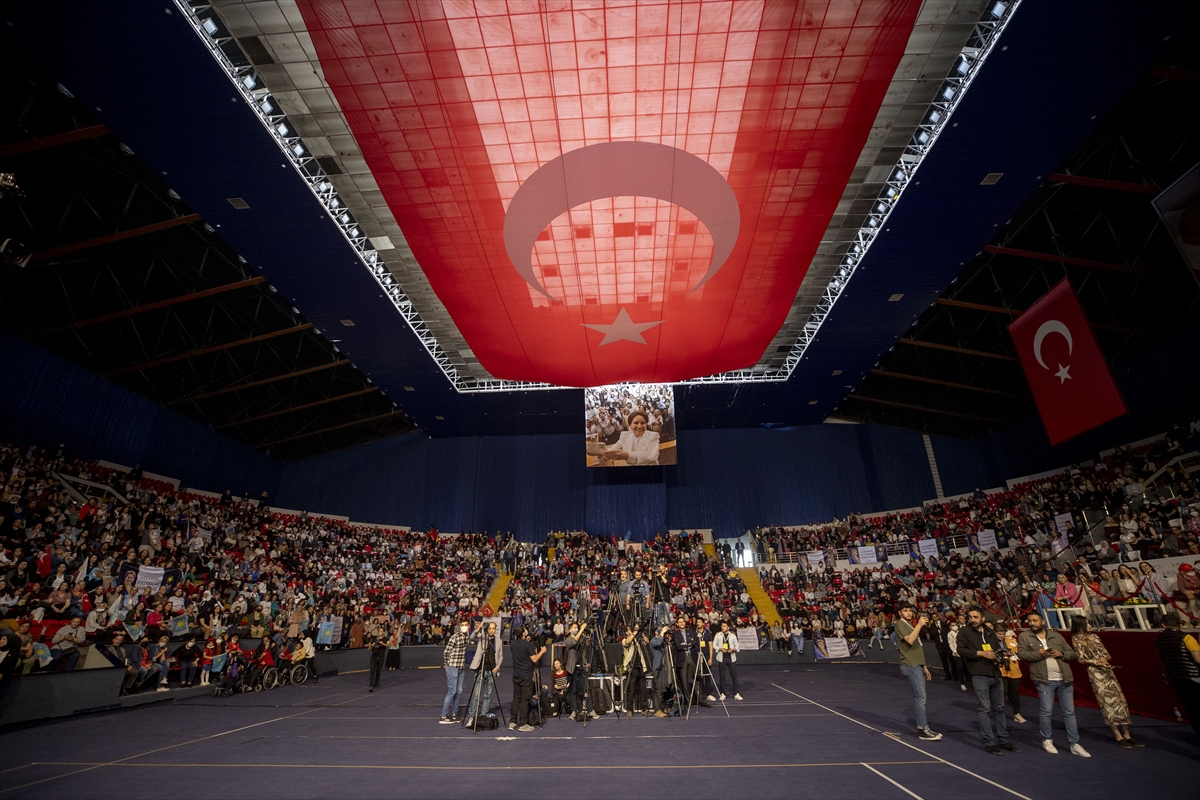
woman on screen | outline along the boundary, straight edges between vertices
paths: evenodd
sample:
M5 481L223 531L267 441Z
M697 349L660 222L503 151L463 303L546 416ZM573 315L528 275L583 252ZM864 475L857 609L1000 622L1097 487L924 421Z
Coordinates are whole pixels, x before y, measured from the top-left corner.
M657 465L659 460L659 434L648 430L648 416L645 411L635 410L628 417L629 430L622 431L616 444L604 451L604 455L609 459L626 461L627 465Z

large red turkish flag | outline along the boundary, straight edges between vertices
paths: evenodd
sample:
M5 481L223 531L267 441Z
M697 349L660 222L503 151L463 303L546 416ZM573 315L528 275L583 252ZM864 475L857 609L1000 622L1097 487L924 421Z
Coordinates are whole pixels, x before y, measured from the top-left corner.
M626 381L672 382L754 365L782 326L863 149L913 31L919 0L297 0L324 75L382 195L426 277L481 364L495 377L582 387Z
M1127 408L1068 279L1064 279L1008 326L1051 444L1055 445L1126 413Z

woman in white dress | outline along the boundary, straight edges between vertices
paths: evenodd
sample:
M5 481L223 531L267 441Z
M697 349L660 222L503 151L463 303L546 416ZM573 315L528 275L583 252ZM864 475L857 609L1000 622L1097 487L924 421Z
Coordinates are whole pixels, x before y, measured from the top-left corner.
M629 430L622 431L616 444L605 450L604 455L610 459L623 460L629 465L657 465L659 458L659 434L648 430L648 416L644 411L636 410L629 414Z

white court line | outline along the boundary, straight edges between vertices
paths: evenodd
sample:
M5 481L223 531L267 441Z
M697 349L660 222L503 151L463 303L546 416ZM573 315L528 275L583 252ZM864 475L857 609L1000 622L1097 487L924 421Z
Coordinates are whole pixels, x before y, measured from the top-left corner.
M109 762L95 763L80 769L15 786L11 786L0 789L1 794L63 778L104 767L115 766L132 766L126 762L165 751L209 740L272 723L308 714L321 709L323 707L315 707L284 716L270 719L237 728L175 744L162 747ZM351 702L354 698L342 702ZM52 763L50 762L33 762L37 763Z
M860 721L829 707L798 694L777 684L771 683L777 688L801 699L807 700L817 706L866 728L886 736L893 741L923 754L1003 790L1023 800L1032 800L1031 798L976 773L902 740L868 724Z
M876 769L866 762L860 762L865 767L872 772L883 778L916 800L924 800L919 796L898 782Z

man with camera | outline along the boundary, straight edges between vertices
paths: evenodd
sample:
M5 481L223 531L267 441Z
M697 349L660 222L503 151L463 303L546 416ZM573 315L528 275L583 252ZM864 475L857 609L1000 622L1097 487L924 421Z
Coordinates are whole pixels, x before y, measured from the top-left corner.
M536 652L527 627L522 626L515 632L516 636L511 645L511 654L513 661L513 698L508 729L526 732L534 731L534 727L529 724L530 702L535 693L534 666L547 651L544 643Z
M646 622L651 603L650 586L644 579L640 568L635 568L634 577L629 586L629 591L625 598L626 619L629 624Z
M490 707L490 699L503 658L502 644L498 635L496 622L488 622L485 628L477 630L471 636L471 641L477 641L478 645L471 663L471 668L480 679L481 690L472 693L466 726L472 727L477 715L486 715Z
M572 707L575 712L574 718L580 722L586 717L583 708L582 697L587 688L585 656L583 649L583 640L588 623L571 622L564 639L556 647L561 648L560 659L566 672L571 676L569 694Z
M968 675L976 694L980 729L986 750L993 755L1002 755L1002 751L1019 752L1009 739L1006 724L1004 687L999 668L1001 655L1008 652L993 630L985 625L983 611L979 606L971 606L967 613L968 625L958 631L956 642L959 655L965 660Z
M624 683L622 698L628 697L632 702L626 703L626 709L630 714L640 712L649 717L651 713L646 701L653 693L653 682L652 661L649 651L649 639L640 627L636 625L629 628L621 641L623 649Z
M657 568L657 573L653 579L653 595L655 603L654 624L659 625L667 621L670 608L671 596L671 584L666 563L660 563Z
M673 649L677 685L684 695L686 704L690 707L695 701L691 693L700 688L696 683L697 659L700 655L700 646L695 630L688 626L686 617L680 613L677 619L677 629L673 634L671 642ZM698 704L703 707L711 707L708 702L701 700Z
M926 714L926 682L932 679L926 663L920 636L922 631L929 623L929 617L923 613L917 616L913 607L907 603L900 603L899 608L899 618L895 624L895 633L901 659L901 670L909 682L913 692L916 723L918 738L927 741L939 741L943 736L929 729Z

